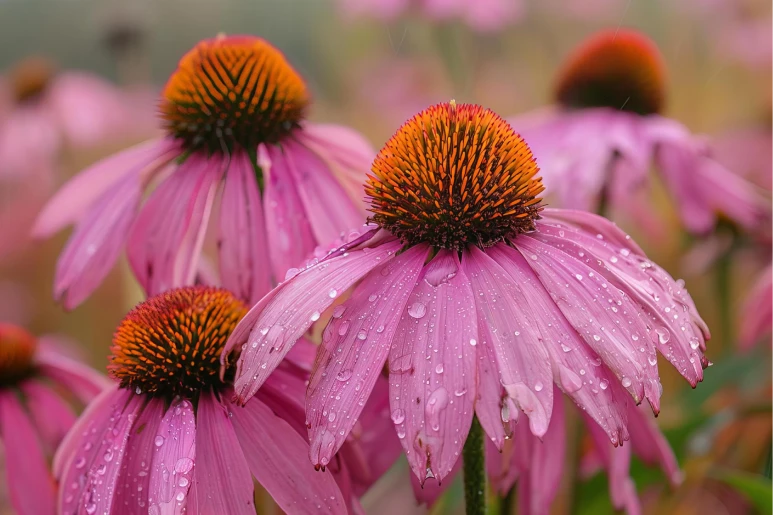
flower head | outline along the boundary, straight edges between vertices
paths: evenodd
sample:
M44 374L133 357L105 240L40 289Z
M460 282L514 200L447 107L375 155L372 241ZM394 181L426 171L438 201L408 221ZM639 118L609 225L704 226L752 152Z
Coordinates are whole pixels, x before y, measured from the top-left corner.
M4 450L1 466L5 469L3 476L7 478L11 505L18 515L30 515L55 512L55 491L49 469L49 459L75 421L73 401L81 406L88 402L107 386L106 379L90 369L66 356L58 349L59 345L55 337L36 338L20 327L0 322L0 437Z
M307 402L312 462L324 467L346 438L386 363L389 374L392 422L416 476L441 480L453 470L475 413L484 429L498 447L511 435L520 411L527 416L532 434L545 435L554 408L553 382L589 415L616 446L628 438L625 397L636 403L646 399L657 414L661 392L656 356L659 351L695 386L701 379L707 362L703 354L709 333L682 284L648 259L630 238L605 219L581 212L539 208L540 185L528 146L513 130L484 108L450 104L428 108L398 130L375 162L368 187L377 224L369 232L308 265L264 297L237 326L224 350L223 363L230 363L230 352L239 351L234 389L240 404L251 398L295 342L335 299L357 283L348 299L333 309L310 381ZM450 223L429 224L455 217L468 221L464 231L455 231ZM473 209L490 209L491 219L478 224ZM490 128L499 136L491 146Z
M637 192L646 192L652 163L660 173L686 228L693 233L704 233L712 229L721 214L748 230L756 229L768 217L769 205L752 185L726 169L716 161L702 138L692 135L685 126L660 114L664 111L666 94L666 72L662 56L653 42L644 35L631 29L601 31L579 46L569 57L557 75L554 108L512 118L510 122L527 139L543 172L547 196L556 200L560 207L601 212L608 207L626 212L634 218L647 220L653 217Z
M329 246L366 217L361 203L363 178L373 155L369 146L357 133L341 127L312 125L303 119L309 99L305 84L277 49L261 38L250 36L220 36L200 43L183 57L161 95L160 117L167 136L122 152L98 163L78 175L58 192L39 216L34 231L38 237L48 236L71 222L77 226L57 265L54 293L69 309L79 304L101 283L126 244L130 265L145 291L151 295L195 282L207 228L214 206L220 206L217 246L220 283L244 301L256 301L320 245ZM153 191L145 201L145 190Z
M220 380L216 358L239 318L247 311L245 305L226 290L197 286L173 290L146 300L129 313L115 332L109 371L119 381L90 405L57 452L53 469L61 485L59 501L61 513L105 513L119 510L157 512L220 513L255 514L253 476L285 511L342 513L346 503L331 473L316 473L306 460L308 442L293 428L294 418L282 416L293 412L298 400L292 396L303 383L291 369L280 369L264 391L245 409L232 406L229 381Z

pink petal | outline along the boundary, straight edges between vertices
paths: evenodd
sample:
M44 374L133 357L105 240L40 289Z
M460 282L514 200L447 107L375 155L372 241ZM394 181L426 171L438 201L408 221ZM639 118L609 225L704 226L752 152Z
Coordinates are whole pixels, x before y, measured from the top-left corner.
M310 425L311 462L325 467L344 442L358 418L381 372L400 318L412 289L420 273L428 252L427 245L413 247L369 273L347 301L334 309L332 319L323 332L323 341L312 373L308 390L306 414Z
M134 220L142 192L139 177L135 175L129 175L115 183L99 198L79 222L57 262L54 284L54 297L63 303L66 309L73 309L89 296L102 282L114 265L123 248L127 234Z
M512 280L497 263L474 246L463 257L463 266L466 274L470 277L477 307L478 325L482 340L491 343L498 361L502 385L518 407L528 415L531 429L535 435L542 436L547 431L553 400L552 378L549 358L538 327L534 324L535 318L525 301L525 296L519 284Z
M262 202L255 175L250 159L246 152L235 152L232 156L226 176L220 211L220 235L218 244L221 285L245 301L253 305L272 288L271 267Z
M365 221L366 217L360 205L355 205L352 199L337 181L323 161L308 149L300 144L289 142L283 146L286 170L292 174L293 180L316 241L324 245L337 239L346 231L361 226Z
M660 465L667 475L673 487L677 487L683 482L683 476L673 451L668 442L653 419L639 407L629 404L628 408L629 428L631 435L630 441L634 452L643 462L653 465Z
M346 511L346 504L330 472L317 472L308 460L308 443L283 420L277 416L258 399L254 399L243 407L229 406L234 430L253 475L283 510L289 513L309 514L314 513L342 513Z
M638 308L628 297L609 285L605 278L595 273L591 267L554 247L543 243L523 233L517 237L514 243L538 277L570 324L611 370L638 403L645 396L656 411L660 394L655 352L649 329L637 315Z
M76 419L75 415L69 405L59 395L37 380L33 379L21 383L21 390L25 398L27 408L43 442L46 454L52 454L73 425Z
M117 484L113 506L114 514L119 515L132 515L143 509L147 510L151 473L151 467L154 455L158 450L155 444L156 435L165 411L165 401L160 398L151 398L142 410L131 430L120 474L120 480Z
M274 277L278 280L283 280L287 271L292 268L297 267L312 253L317 244L308 218L299 194L285 154L281 148L273 146L262 146L258 149L265 149L263 159L259 160L264 180L264 205L269 249Z
M376 154L370 143L358 132L347 127L329 124L320 124L306 123L298 133L297 137L300 142L313 151L328 165L336 179L347 192L350 198L359 206L364 198L364 190L363 185Z
M558 492L565 467L567 434L564 419L564 408L562 403L556 402L552 413L548 430L541 441L527 432L521 431L517 433L521 438L517 438L515 442L516 452L524 452L523 447L528 446L529 466L521 471L518 486L519 513L526 515L549 515L550 507ZM557 397L561 392L555 391Z
M66 474L60 480L62 487L60 491L60 505L63 512L92 513L110 513L120 477L120 473L130 433L144 403L144 397L132 395L126 403L120 401L122 396L114 397L118 402L105 412L107 419L100 417L94 420L95 424L90 427L81 439L80 451L73 455L67 466Z
M739 344L742 349L749 349L766 335L770 334L773 323L773 267L769 266L758 279L745 301L742 309L739 336Z
M538 328L552 364L552 373L555 384L604 429L615 445L627 439L625 402L614 397L615 389L609 388L610 382L617 380L602 364L601 360L578 335L555 304L532 270L519 253L505 250L505 246L497 245L486 252L504 269L514 283L520 286L523 297L516 300L516 305L530 306L534 323Z
M431 508L453 483L453 478L457 477L462 467L463 461L461 457L456 462L452 470L448 475L446 481L439 483L436 481L422 481L414 474L409 474L412 490L417 503Z
M83 215L103 193L120 180L128 175L139 175L156 161L169 161L178 151L178 145L174 140L165 138L143 143L114 155L95 164L81 172L62 187L48 203L39 216L33 229L33 236L40 238L48 237L62 228L81 219Z
M50 337L42 336L39 340L39 346L35 356L35 363L40 374L52 380L66 390L72 393L83 403L87 404L105 389L111 387L114 383L91 368L62 354L54 349L56 344L49 344Z
M332 304L337 296L343 293L372 269L391 258L401 245L399 241L391 241L376 247L351 252L308 268L281 284L255 305L238 325L229 339L223 352L222 362L235 345L245 343L238 360L234 389L241 404L250 399L288 352L289 348L300 338L324 310Z
M479 337L472 289L454 254L448 251L440 251L424 268L401 315L389 354L389 371L392 418L413 472L421 481L434 476L439 484L449 474L460 455L472 421L476 382L475 363L476 359L475 346Z
M54 513L55 501L54 485L47 466L47 462L34 427L12 390L0 389L0 436L4 449L4 466L6 471L11 504L19 515L37 515Z
M514 443L513 439L516 431L514 431L512 436L501 445L501 449L496 446L492 440L486 443L486 467L489 480L494 491L503 498L509 492L518 479L520 471L516 465ZM527 424L521 422L520 426L514 425L515 430L528 430ZM522 454L525 454L526 448Z
M546 223L539 223L539 230L531 236L556 247L582 261L633 300L643 317L650 320L655 330L651 337L657 348L694 387L703 379L703 368L708 365L704 353L706 340L710 337L705 322L701 319L689 294L684 288L683 282L676 281L661 268L644 257L631 252L627 246L620 246L612 242L559 223L555 224L548 218ZM611 223L599 217L596 226L605 228L605 234L613 237L614 242L624 239L624 234ZM651 356L648 363L653 364Z
M178 515L186 512L186 499L194 471L194 464L197 458L196 451L197 427L192 403L188 400L177 397L171 404L158 425L154 435L147 443L153 450L148 487L148 512L161 515ZM199 405L205 404L209 401L204 400Z
M255 507L253 499L254 491L250 470L226 410L210 390L201 393L197 409L197 432L196 439L197 455L193 481L194 485L189 493L188 510L193 510L192 515L222 514L245 515L255 515Z
M193 280L200 251L217 187L223 174L224 166L218 159L204 157L194 154L175 170L173 174L159 185L139 214L129 236L127 249L129 261L137 279L149 295L157 294L174 287L190 284Z
M477 398L475 402L475 412L484 430L497 450L501 450L505 440L511 438L519 415L518 409L503 387L500 378L499 364L493 344L486 333L487 338L481 337L477 349L477 371L478 377Z

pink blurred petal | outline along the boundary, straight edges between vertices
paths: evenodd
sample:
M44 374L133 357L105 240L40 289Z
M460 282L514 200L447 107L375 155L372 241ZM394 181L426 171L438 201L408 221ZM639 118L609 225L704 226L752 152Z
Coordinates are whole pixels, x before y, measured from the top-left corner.
M773 324L773 267L768 266L756 282L744 303L741 318L739 334L739 346L743 349L748 349L765 337L770 335Z
M39 340L39 347L35 357L35 362L40 374L52 380L66 390L72 393L83 403L87 404L105 389L114 384L104 376L91 368L56 351L53 345L49 345L50 337L42 336Z
M113 503L113 510L116 515L132 515L139 510L148 508L148 497L151 475L151 465L157 450L155 439L165 411L165 401L160 398L150 398L138 417L131 430L120 474L120 479L116 486L115 497Z
M4 467L6 471L11 504L19 515L37 515L54 513L55 501L54 485L35 428L12 390L0 389L0 436L4 449Z
M81 172L59 189L40 214L33 229L33 235L38 238L46 238L66 226L82 219L85 212L114 184L128 175L137 175L142 177L142 173L157 161L169 161L177 151L178 144L173 139L167 138L146 142L116 154L95 164Z
M227 342L221 361L226 357L232 348L239 344L245 344L238 360L234 388L240 402L244 403L253 396L260 386L288 352L290 347L302 336L315 320L315 312L320 314L332 304L337 296L342 294L369 271L391 258L401 245L397 240L367 250L354 251L325 261L324 265L308 268L281 284L255 305L237 326Z
M541 334L541 339L550 357L553 379L556 385L603 428L615 445L627 439L625 403L621 404L612 394L617 390L609 388L610 382L616 380L602 364L600 359L578 335L563 315L522 256L516 252L505 252L501 246L495 246L487 252L505 271L515 283L521 286L522 299L517 299L516 304L530 307L534 322ZM555 407L553 413L564 410ZM563 406L560 401L557 406Z
M38 380L32 379L23 382L20 386L28 410L43 443L46 454L52 455L75 421L76 417L71 408L60 396Z
M186 512L186 498L194 471L194 464L197 460L196 446L197 434L196 420L192 403L188 400L177 397L172 402L157 427L152 439L146 437L148 445L154 450L150 464L148 491L148 512L163 515L178 515ZM205 400L200 402L199 407L206 402Z
M473 29L480 32L493 32L501 30L507 26L519 20L524 16L526 9L523 0L479 0L465 3L466 10L464 17L467 24Z
M644 462L653 465L659 465L666 474L672 486L677 487L683 482L683 476L673 451L668 442L649 413L645 413L643 409L629 403L628 409L629 429L631 436L630 440L634 453Z
M264 179L264 205L269 249L274 276L278 282L283 280L288 269L299 266L312 252L317 244L313 234L311 225L298 192L293 175L289 169L287 157L281 148L273 146L261 146L258 150L264 149L264 158L259 160Z
M501 449L497 448L492 441L486 442L486 467L489 480L494 491L502 497L506 496L519 478L520 470L516 465L514 443L513 438L516 431L514 431L513 436L502 444ZM522 423L519 425L514 425L515 430L523 431L528 428L528 424ZM525 454L526 449L521 454Z
M534 326L520 285L509 277L500 265L473 245L464 255L462 264L471 281L478 313L478 323L481 339L492 344L499 366L501 383L516 405L529 416L529 424L533 433L541 437L548 428L553 400L552 378L548 353L545 348L538 327Z
M219 267L222 286L235 294L244 301L253 305L272 288L271 268L261 195L250 159L246 152L234 152L226 174L220 213L220 233L218 244Z
M429 250L425 245L413 247L369 273L346 302L334 308L333 317L323 332L323 341L317 357L308 388L306 416L310 424L311 462L325 466L339 449L352 429L382 370L399 320Z
M614 373L638 403L646 396L655 409L658 404L659 394L657 367L651 365L647 359L655 359L655 352L648 327L635 314L638 310L629 298L613 288L608 288L604 277L594 273L588 265L553 247L522 233L515 241L517 247L548 292L557 298L557 305L571 325L588 345ZM646 352L640 352L633 344L636 340ZM612 305L619 306L620 315L610 310ZM631 323L621 324L619 318L628 314L624 319Z
M142 209L134 224L128 239L127 252L130 264L137 279L149 295L157 294L171 288L190 284L193 279L215 194L224 171L224 164L217 158L210 158L194 154L175 170L173 174L159 185Z
M78 224L74 232L68 241L57 262L54 284L54 297L63 303L66 309L71 309L77 306L91 294L102 282L114 265L123 248L126 236L134 220L141 196L141 186L137 175L129 175L115 183L95 203Z
M248 465L228 414L212 392L201 392L197 410L197 432L196 439L197 455L193 478L194 486L189 493L188 510L193 508L192 515L222 514L245 515L255 515L255 508L253 497L253 482Z
M258 399L254 399L243 407L229 406L234 430L253 475L268 492L281 509L289 513L307 514L316 513L342 513L346 511L346 504L330 472L315 471L313 466L308 462L308 443L283 420L277 416Z
M389 355L389 371L392 418L413 472L422 481L433 476L439 484L450 472L459 457L472 420L476 383L476 357L475 346L479 338L473 293L469 282L454 253L442 250L426 265L407 302L407 310L402 311Z
M45 171L51 172L53 163L57 160L61 145L61 137L57 127L55 117L43 106L34 105L18 107L0 118L0 177L5 180L15 178L19 179L29 176L48 181Z
M292 175L295 186L316 241L324 245L337 239L344 232L362 225L366 218L360 206L355 204L342 187L322 160L307 148L295 142L289 142L283 146L286 168Z

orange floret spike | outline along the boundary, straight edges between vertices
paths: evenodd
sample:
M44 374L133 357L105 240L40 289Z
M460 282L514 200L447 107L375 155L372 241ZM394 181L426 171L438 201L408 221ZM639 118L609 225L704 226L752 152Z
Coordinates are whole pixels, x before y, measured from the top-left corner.
M539 196L543 188L537 165L528 146L506 121L492 111L477 105L461 104L452 101L428 108L405 123L392 137L376 157L366 185L373 220L409 244L428 243L437 248L461 250L469 245L487 247L520 233L533 230L541 208Z
M565 62L558 76L555 97L560 104L572 108L595 107L607 107L644 115L662 112L665 102L666 73L661 54L652 40L636 31L620 29L599 32L580 45Z
M276 143L296 128L302 120L310 99L303 79L289 64L282 53L263 39L250 36L220 36L200 42L180 60L178 67L168 81L163 91L160 109L167 131L184 140L190 148L208 147L212 151L219 151L236 143L249 150L261 143Z
M175 289L153 297L141 303L128 313L115 332L108 369L111 376L120 381L123 387L138 388L144 392L171 395L194 394L204 387L220 387L219 359L227 339L240 319L248 312L246 305L226 290L201 286L194 286Z
M35 337L20 327L10 324L0 322L0 385L12 384L30 374L33 369L33 359L37 345Z

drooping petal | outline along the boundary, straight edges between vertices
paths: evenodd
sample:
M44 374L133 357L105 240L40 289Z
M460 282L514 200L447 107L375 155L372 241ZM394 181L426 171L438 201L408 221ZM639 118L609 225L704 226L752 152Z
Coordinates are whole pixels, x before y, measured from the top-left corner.
M527 428L528 425L524 422L519 426L514 424L514 428L513 435L498 448L493 441L486 442L486 466L487 474L493 490L503 497L508 493L515 484L519 476L520 470L515 464L514 453L514 437L517 430ZM523 455L529 450L525 449Z
M441 484L436 481L421 481L415 474L409 473L412 490L417 503L425 505L430 509L453 483L453 478L455 478L461 469L463 464L463 459L460 457L447 477Z
M763 338L766 334L770 334L773 323L773 267L769 266L758 279L744 303L741 313L741 319L739 333L739 346L746 351Z
M703 377L703 368L708 364L704 355L705 342L710 336L705 323L700 317L690 296L684 288L683 282L674 280L667 272L638 253L632 252L626 244L626 235L611 223L597 216L594 225L604 231L595 237L570 225L555 221L549 216L545 222L539 222L540 230L534 233L533 237L560 249L585 263L597 273L607 279L611 285L623 292L632 299L645 319L649 319L654 330L651 336L657 350L669 360L694 388ZM571 222L574 217L567 215L561 219ZM648 357L650 365L655 366L653 359Z
M625 294L610 286L607 280L583 262L563 252L558 248L523 234L513 241L567 320L579 335L613 372L638 403L646 396L654 410L658 411L660 391L657 368L650 363L657 361L649 329L638 316L638 306Z
M302 514L323 513L337 514L346 512L346 501L341 494L331 473L314 470L308 459L308 443L283 420L274 414L269 408L256 398L247 403L243 409L229 404L228 409L232 416L233 428L253 475L285 512Z
M628 438L626 427L626 403L615 398L614 393L618 390L609 388L610 382L616 380L599 358L576 333L542 285L521 254L499 244L487 252L521 288L523 298L517 300L516 305L530 305L535 325L539 328L545 347L549 354L552 365L553 382L608 433L613 444L617 444Z
M113 503L113 508L115 515L131 515L149 509L148 498L150 490L151 466L157 449L155 441L159 426L164 415L165 409L164 400L160 398L151 398L147 403L138 417L131 430L122 465Z
M320 158L304 146L294 142L283 145L286 170L292 174L295 186L316 241L324 245L335 240L344 232L361 226L366 218L360 206L356 205L353 200L336 180L331 171Z
M114 265L123 249L129 229L134 221L142 192L139 176L132 174L119 180L100 196L78 224L57 262L54 284L54 297L64 304L65 308L72 309L84 300L100 285Z
M160 293L174 287L190 284L193 279L215 194L224 170L224 164L217 158L209 158L193 154L158 186L142 209L134 224L128 239L127 252L130 264L137 279L149 295Z
M252 397L271 372L279 364L290 348L306 331L325 309L329 307L338 296L378 265L389 260L400 247L400 241L391 241L376 247L348 253L308 268L281 284L255 305L235 329L225 347L222 362L233 347L244 343L237 365L235 388L239 401L243 403Z
M530 459L528 468L522 470L518 482L519 513L526 515L549 515L550 507L558 492L565 466L565 455L567 438L563 403L556 402L552 413L549 427L541 441L531 434L522 432L518 433L522 438L515 440L515 452L521 452L522 446L529 446L528 454ZM560 399L560 393L557 389L554 395Z
M11 504L19 515L53 514L55 509L55 488L47 466L47 461L33 425L13 391L6 389L0 389L0 436L4 449L4 466L6 471Z
M634 454L646 463L660 466L666 474L672 486L677 487L682 483L683 476L673 451L668 442L650 415L646 413L639 407L629 404L628 409L630 439Z
M255 515L253 482L249 467L241 448L230 419L224 407L210 390L201 393L197 409L196 462L193 474L194 485L189 492L188 509L194 515L220 514L247 515Z
M92 427L82 440L82 453L76 453L67 467L67 473L60 482L63 486L60 493L60 503L63 513L108 513L112 511L113 500L116 492L129 435L144 403L144 398L140 395L132 395L125 404L115 404L106 412L109 416L107 420L101 419L102 425Z
M93 165L77 175L62 187L48 203L38 217L33 230L33 236L44 239L71 223L78 222L100 196L116 183L128 175L142 176L143 171L151 167L155 162L166 163L178 152L178 143L171 139L164 138L160 140L152 140L123 151Z
M189 400L177 397L171 404L164 415L151 439L149 434L147 445L154 449L150 465L148 491L148 512L163 515L178 515L186 512L187 496L194 473L194 465L197 461L197 429L193 406ZM200 408L209 401L204 400L199 403Z
M414 474L422 481L433 476L439 483L449 474L460 455L472 421L476 382L475 364L476 360L475 347L479 338L475 303L469 280L461 269L458 258L450 251L440 251L424 268L401 315L389 355L389 370L392 419Z
M325 467L344 442L359 416L384 365L400 318L426 258L429 248L423 245L413 247L372 271L355 290L350 299L335 308L330 322L323 332L323 339L309 384L307 399L307 419L310 423L311 461Z
M505 440L513 436L514 426L518 419L519 411L503 387L500 378L499 365L493 343L489 338L489 333L485 331L479 331L479 339L477 347L477 374L478 378L477 393L475 404L475 412L482 427L497 450L501 450Z
M225 185L221 201L220 218L220 236L218 242L219 263L222 286L235 294L244 301L252 304L256 302L272 288L272 272L261 196L250 159L246 152L234 152L226 174Z
M298 267L313 251L317 244L312 231L311 225L299 196L293 175L289 169L287 157L280 147L260 145L259 154L263 150L263 159L259 159L264 179L264 204L269 250L274 277L279 281L283 280L287 271L294 267ZM320 242L324 245L329 242Z
M101 374L89 367L64 355L56 350L56 344L51 341L51 337L43 335L39 339L39 344L34 360L39 373L53 381L76 396L82 403L87 404L104 390L114 385L114 383Z
M75 415L69 405L56 393L36 379L32 379L21 383L20 388L25 398L27 408L43 443L47 455L52 454L76 420Z
M538 436L544 435L548 427L553 400L552 377L549 356L543 342L543 337L519 284L512 280L496 262L474 246L464 254L462 264L472 283L478 315L478 325L482 339L491 343L498 361L501 381L506 391L520 409L529 416L529 424L533 433Z

